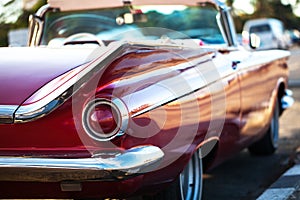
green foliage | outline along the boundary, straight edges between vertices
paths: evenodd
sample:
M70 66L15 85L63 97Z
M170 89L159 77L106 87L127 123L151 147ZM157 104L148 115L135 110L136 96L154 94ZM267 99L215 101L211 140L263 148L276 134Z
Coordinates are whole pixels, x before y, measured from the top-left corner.
M8 46L8 32L11 30L23 28L27 28L28 26L28 19L29 15L35 13L38 8L45 4L47 0L39 0L39 1L31 10L27 11L28 10L23 10L22 14L19 16L18 20L14 23L8 23L8 24L4 22L0 23L0 46ZM14 3L13 2L13 1L9 3L10 4Z
M235 14L234 19L236 26L237 32L241 32L243 27L243 25L246 21L250 19L261 18L276 18L280 20L284 23L286 29L300 29L299 25L300 23L300 18L294 15L293 13L293 9L291 5L283 5L280 0L252 0L251 2L255 7L255 12L251 15L236 15ZM227 0L229 4L233 4L234 0Z
M270 17L279 19L283 21L287 29L300 29L299 25L300 23L300 18L295 16L292 11L293 11L292 5L283 5L280 0L251 0L251 3L255 6L256 10L252 15L245 15L247 14L239 15L234 15L234 19L238 33L242 31L243 25L246 21L250 19L257 18ZM8 46L8 37L7 35L10 30L28 27L28 19L29 15L35 12L42 5L46 4L46 0L40 0L38 4L33 8L29 11L24 11L18 19L16 23L10 24L0 23L0 46ZM232 6L235 0L227 0L227 5ZM300 0L297 0L298 3ZM17 0L11 1L13 2Z

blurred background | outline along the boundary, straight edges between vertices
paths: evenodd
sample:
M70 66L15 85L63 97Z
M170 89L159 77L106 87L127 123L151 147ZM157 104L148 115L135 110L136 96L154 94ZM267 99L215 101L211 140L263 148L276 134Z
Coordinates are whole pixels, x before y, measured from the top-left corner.
M243 42L242 33L245 22L251 19L264 18L275 18L283 22L285 34L290 37L291 42L298 43L300 40L300 0L224 0L228 5L232 7L233 16L235 21L237 31L239 33L239 39L241 43ZM28 20L28 16L36 11L41 6L47 2L47 0L0 0L0 46L26 46Z
M22 46L26 45L27 35L28 19L29 15L35 12L42 5L46 4L47 0L0 0L0 46L8 46L9 44L12 46Z

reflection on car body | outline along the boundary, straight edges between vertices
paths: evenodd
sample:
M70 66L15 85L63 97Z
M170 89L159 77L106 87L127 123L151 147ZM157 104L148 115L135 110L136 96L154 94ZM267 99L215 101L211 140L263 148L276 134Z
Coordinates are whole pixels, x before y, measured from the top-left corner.
M50 0L48 4L39 10L30 20L29 47L17 48L1 48L0 79L0 146L0 197L5 198L123 198L138 195L146 199L201 199L202 189L202 171L215 166L247 146L252 154L273 154L277 148L278 132L278 119L282 112L292 104L292 99L287 91L288 68L286 61L290 52L277 50L267 51L248 51L237 44L234 26L229 9L219 1L194 0L183 3L177 0L162 3L145 0L128 2L87 0L84 5L75 0Z

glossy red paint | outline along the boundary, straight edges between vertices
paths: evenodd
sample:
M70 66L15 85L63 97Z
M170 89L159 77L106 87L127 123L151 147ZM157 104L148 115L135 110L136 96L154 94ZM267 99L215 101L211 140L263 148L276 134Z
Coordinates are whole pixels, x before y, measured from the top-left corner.
M56 48L47 47L25 48L0 48L0 198L72 198L76 199L117 198L124 198L135 195L155 193L169 187L171 182L177 179L178 197L186 199L191 193L197 200L201 195L201 159L206 169L216 165L262 138L270 124L279 119L274 114L276 100L280 103L284 95L287 82L287 67L286 60L290 53L283 51L248 51L238 45L233 22L225 4L217 0L201 0L200 7L198 0L182 3L178 0L168 1L170 5L183 5L173 10L173 14L185 14L191 12L191 16L187 15L182 24L191 19L191 24L199 24L199 29L192 26L177 30L198 39L188 39L168 31L156 34L135 30L140 22L132 25L126 24L124 11L120 8L121 13L109 18L107 9L98 11L64 13L65 3L70 4L60 0L44 6L33 16L30 22L29 44L33 46L45 43L63 45ZM105 41L101 33L114 33L115 20L119 23L116 29L129 28L146 37L119 41L116 37ZM119 2L117 6L125 6L134 21L136 16L131 15L138 4L159 6L161 2L144 0L137 2ZM206 27L196 21L194 13L198 8L201 15L207 13L204 19L211 19L212 26ZM86 27L85 17L96 26ZM108 1L99 7L116 6ZM153 10L149 19L160 15ZM198 36L198 30L205 32L206 37ZM186 177L193 178L195 182L186 181ZM172 15L166 14L166 19L173 19ZM99 43L98 49L91 43ZM207 30L212 33L207 39ZM156 32L156 28L149 31Z
M2 182L0 186L5 189L0 196L9 198L28 197L40 198L47 198L46 191L51 189L51 197L61 198L84 197L102 197L107 196L116 197L138 193L148 188L155 188L164 183L173 181L184 167L186 162L198 146L204 148L205 142L215 138L219 146L214 164L218 163L237 152L251 142L269 124L273 100L276 96L278 80L286 81L287 70L283 59L254 67L250 66L236 70L232 69L230 63L224 62L224 56L233 56L230 51L225 54L212 50L192 50L173 48L159 48L132 46L126 46L121 54L109 64L89 76L89 80L67 101L57 109L48 115L34 121L21 124L0 124L0 151L2 156L81 157L89 157L94 153L116 149L126 149L145 144L150 144L162 148L166 155L161 165L165 168L126 181L110 183L102 182L83 182L83 192L60 192L59 183L45 183L41 184L31 183L20 189L20 196L13 196L9 189L24 183L12 182ZM83 129L81 117L85 106L94 98L121 99L127 106L130 116L128 127L124 135L116 138L111 142L98 142L90 138ZM253 123L249 117L259 111L262 118L261 128L253 132L243 131ZM203 87L186 84L185 91L175 90L171 86L180 83L202 83L192 78L198 71L197 78L202 77L205 83ZM164 103L161 102L164 94L170 94L172 99ZM46 189L27 192L25 187L33 187ZM260 88L257 82L266 85ZM261 94L255 97L252 93ZM32 86L31 91L37 89ZM29 94L23 94L22 98ZM251 67L250 72L247 67Z
M0 141L1 150L6 151L12 150L15 151L19 148L25 150L27 149L37 151L51 148L54 152L58 149L63 149L70 148L70 150L85 148L84 146L89 146L93 148L97 148L99 144L88 137L82 128L81 121L81 117L84 106L95 96L109 98L115 97L122 98L146 88L146 90L159 81L167 79L181 76L182 71L170 69L165 73L158 76L159 71L170 68L169 61L165 61L165 57L173 58L174 65L185 63L189 57L193 59L197 56L203 54L202 49L198 52L177 50L177 52L171 52L167 50L143 49L139 50L132 48L124 51L122 56L106 68L94 74L90 81L83 86L75 95L56 110L43 118L30 122L22 124L0 124L1 135L4 139ZM172 115L179 120L180 110L182 110L179 102L173 106L165 105L166 108L173 112ZM143 124L149 120L148 114L134 118L133 121ZM148 108L146 103L135 107L129 112L132 114L136 113L143 109ZM203 101L206 106L209 105L210 97L207 92L199 91L199 95L207 94L207 101ZM141 77L144 84L137 87L134 77ZM140 97L148 101L156 96L145 93L146 97ZM175 120L169 127L176 127L180 122ZM186 101L186 107L192 111L194 108ZM195 118L191 123L195 126L198 122ZM193 70L194 66L188 67L187 70ZM134 68L138 65L142 67L138 69ZM189 99L194 98L194 95L190 95ZM206 116L208 121L211 116ZM166 143L162 140L162 146ZM193 106L197 106L196 101ZM130 145L124 147L128 149ZM124 89L124 83L127 89ZM139 129L139 126L133 128ZM80 140L84 140L84 143Z
M0 77L1 81L0 90L0 105L19 105L32 95L38 89L53 79L72 69L77 67L89 61L88 57L94 49L80 48L75 48L71 49L65 48L57 49L59 48L44 48L46 47L29 48L23 47L25 48L0 48L0 57L1 61L0 66Z

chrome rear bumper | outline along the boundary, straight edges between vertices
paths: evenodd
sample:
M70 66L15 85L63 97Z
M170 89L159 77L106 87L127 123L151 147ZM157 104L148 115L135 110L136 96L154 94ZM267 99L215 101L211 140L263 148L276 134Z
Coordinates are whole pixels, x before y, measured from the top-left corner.
M127 150L123 153L115 155L114 157L104 158L95 157L91 158L70 159L48 158L15 157L0 157L0 181L34 181L47 182L70 181L76 181L97 180L101 181L118 180L126 179L137 175L142 174L154 169L160 162L164 155L163 151L159 148L154 146L139 146Z

